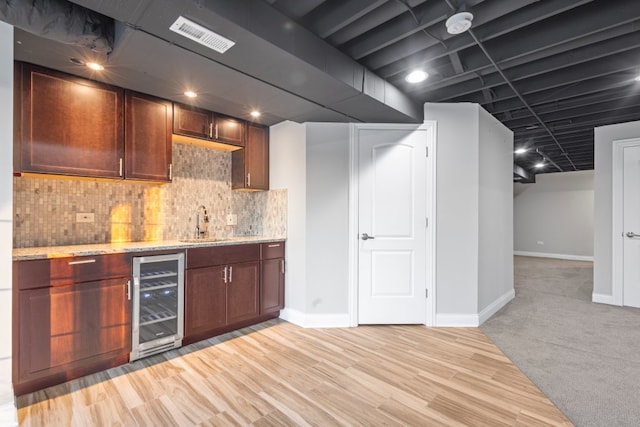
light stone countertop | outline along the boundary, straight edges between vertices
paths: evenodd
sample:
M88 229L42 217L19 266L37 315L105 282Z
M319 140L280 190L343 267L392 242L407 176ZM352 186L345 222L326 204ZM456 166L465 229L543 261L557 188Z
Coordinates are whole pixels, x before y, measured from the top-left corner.
M13 248L13 261L55 258L77 256L87 256L120 253L131 253L160 250L183 249L210 246L221 246L239 244L259 243L279 241L285 241L286 239L282 237L252 236L239 236L220 240L212 239L204 239L197 241L170 240L146 242L131 242L75 245L42 247L18 248Z

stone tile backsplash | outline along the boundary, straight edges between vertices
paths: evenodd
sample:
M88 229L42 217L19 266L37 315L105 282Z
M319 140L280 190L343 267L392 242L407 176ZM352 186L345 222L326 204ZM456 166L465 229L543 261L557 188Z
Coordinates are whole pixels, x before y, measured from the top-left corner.
M209 237L224 238L239 235L260 235L286 238L287 190L273 190L266 192L231 191L231 153L185 144L173 144L173 182L169 184L148 184L125 181L103 181L42 177L14 177L14 223L13 244L14 248L117 242L166 240L192 238L195 234L196 213L200 204L206 207L209 219L206 225ZM76 213L95 213L95 223L76 223ZM237 214L237 226L226 226L226 216L230 213Z

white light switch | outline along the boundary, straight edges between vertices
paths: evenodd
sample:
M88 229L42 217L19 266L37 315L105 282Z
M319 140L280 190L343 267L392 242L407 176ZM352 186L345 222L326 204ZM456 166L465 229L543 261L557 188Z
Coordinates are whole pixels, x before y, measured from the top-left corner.
M230 226L237 225L237 215L235 214L228 214L226 217L226 224Z
M76 213L76 223L93 223L95 220L95 214L93 213Z

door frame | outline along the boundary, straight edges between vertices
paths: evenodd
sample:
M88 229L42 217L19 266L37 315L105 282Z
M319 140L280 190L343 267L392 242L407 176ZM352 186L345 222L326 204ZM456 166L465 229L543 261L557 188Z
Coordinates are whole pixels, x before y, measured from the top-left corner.
M353 327L358 326L358 300L359 248L358 244L359 190L359 146L358 131L363 130L408 130L423 131L427 140L428 155L426 159L426 213L428 220L428 225L426 229L426 248L427 252L426 267L426 287L429 297L425 299L426 309L426 326L435 326L436 310L436 190L436 121L426 121L422 124L350 124L349 169L350 180L349 185L349 260L350 270L348 284L349 325Z
M624 269L623 259L624 255L624 239L618 237L623 237L624 229L623 206L624 160L624 148L629 147L640 146L640 138L630 138L632 139L614 140L612 144L612 253L612 304L620 306L624 305L624 285L623 281Z

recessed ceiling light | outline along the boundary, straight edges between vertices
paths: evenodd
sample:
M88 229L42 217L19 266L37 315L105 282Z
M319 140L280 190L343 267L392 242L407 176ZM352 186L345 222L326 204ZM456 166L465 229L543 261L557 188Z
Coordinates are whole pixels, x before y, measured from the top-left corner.
M546 165L542 162L535 164L535 167L538 168L542 168Z
M261 116L261 113L259 111L255 110L253 111L251 111L250 114L252 117L256 118Z
M411 72L405 77L406 81L410 83L418 83L423 81L427 79L429 74L422 70L415 70Z
M639 74L636 78L635 76L635 80L637 81L640 81L640 76Z
M196 92L192 91L186 91L185 90L184 95L190 98L194 98L198 96L198 94Z
M100 64L93 62L90 62L86 63L86 66L91 69L96 71L100 71L104 70L104 66Z
M520 147L522 148L519 148L515 150L515 154L522 154L527 152L528 151L527 148Z

